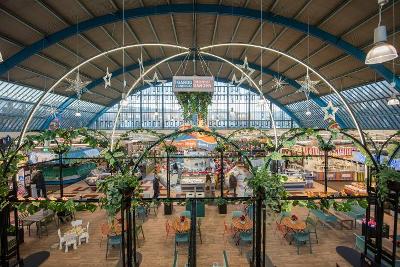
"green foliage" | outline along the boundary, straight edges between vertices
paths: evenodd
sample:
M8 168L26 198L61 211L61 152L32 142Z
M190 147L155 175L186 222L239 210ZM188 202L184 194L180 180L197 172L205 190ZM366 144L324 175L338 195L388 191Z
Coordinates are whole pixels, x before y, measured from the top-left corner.
M254 176L254 177L246 179L248 184L253 190L256 194L261 194L265 197L264 204L274 211L279 212L283 209L285 209L290 205L285 199L287 198L288 194L284 187L284 184L287 178L278 174L271 174L266 163L264 165L258 168Z
M98 191L104 193L105 197L101 198L100 202L102 207L106 210L110 218L114 218L117 213L121 210L122 200L126 193L135 193L138 197L139 191L139 183L138 178L128 173L119 173L109 177L102 181L99 181L97 185L98 187Z
M227 204L227 200L224 198L220 197L216 199L216 203L219 207L220 206Z
M391 181L396 182L400 182L400 173L393 169L385 166L385 167L381 169L377 175L378 179L377 180L378 190L378 195L382 201L385 199L389 193L388 182Z
M332 143L333 139L333 135L331 135L328 141L325 141L322 136L318 134L316 137L318 141L319 147L322 151L327 151L327 152L331 151L335 149L335 145Z
M183 110L183 116L185 121L190 121L194 114L198 114L204 121L207 117L208 111L208 107L212 102L212 93L204 92L181 92L176 94L177 99Z
M164 147L164 151L168 154L176 153L177 151L177 147L173 145L169 145L167 143Z
M93 212L97 209L97 205L93 203L84 203L74 202L72 199L59 201L44 199L45 200L40 200L29 202L22 202L17 205L18 212L27 212L32 214L42 209L46 210L50 210L55 213L60 212L70 212L72 213L78 211L88 211Z

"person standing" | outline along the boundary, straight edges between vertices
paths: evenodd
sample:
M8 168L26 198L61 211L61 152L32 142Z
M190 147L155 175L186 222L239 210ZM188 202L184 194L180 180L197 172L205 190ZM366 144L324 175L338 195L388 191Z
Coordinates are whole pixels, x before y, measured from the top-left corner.
M153 193L153 198L158 198L160 193L160 190L159 179L157 175L157 174L154 175L153 184L153 189L154 195Z
M47 197L46 187L45 183L45 179L43 174L41 170L37 170L34 175L32 179L33 182L32 183L36 184L37 196L40 197Z
M211 196L212 194L212 190L211 186L212 184L211 177L208 173L206 176L205 185L205 195L207 196Z
M237 183L237 179L236 177L232 172L229 177L229 190L232 190L233 188L234 197L238 196L237 195L236 193Z

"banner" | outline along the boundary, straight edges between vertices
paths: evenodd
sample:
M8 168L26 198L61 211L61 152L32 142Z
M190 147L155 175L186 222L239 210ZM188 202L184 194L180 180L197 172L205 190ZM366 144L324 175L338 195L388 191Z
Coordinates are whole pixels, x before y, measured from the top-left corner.
M212 93L214 90L214 77L212 76L174 76L173 79L173 92L207 92Z

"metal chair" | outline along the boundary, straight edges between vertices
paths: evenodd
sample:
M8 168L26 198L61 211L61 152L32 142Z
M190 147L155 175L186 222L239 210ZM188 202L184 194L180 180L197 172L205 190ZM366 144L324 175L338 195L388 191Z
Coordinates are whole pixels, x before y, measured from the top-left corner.
M311 217L307 217L306 220L306 232L307 230L310 234L314 234L316 239L316 243L318 243L317 228L317 224Z
M253 236L251 232L241 232L240 231L239 236L237 243L239 245L240 249L240 255L242 255L242 251L241 242L247 244L251 244L253 241Z
M122 237L121 235L117 235L115 236L108 236L107 239L106 257L106 260L108 257L109 247L120 246L122 242ZM121 251L120 249L120 253L121 255Z
M300 246L306 244L307 242L309 243L310 253L310 254L312 253L312 249L311 242L310 233L307 231L303 232L297 232L292 235L293 239L294 242L297 248L297 253L299 256L299 250Z

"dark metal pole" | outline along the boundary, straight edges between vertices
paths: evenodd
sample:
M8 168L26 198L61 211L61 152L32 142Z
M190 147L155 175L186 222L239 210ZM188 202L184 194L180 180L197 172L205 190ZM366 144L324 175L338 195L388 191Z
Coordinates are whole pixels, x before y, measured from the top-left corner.
M261 237L262 231L261 225L262 217L262 200L260 192L257 193L256 204L256 236L252 239L256 241L255 249L256 254L255 261L255 267L261 267L261 245L262 241Z
M124 214L125 210L125 197L123 194L121 202L121 225L122 229L121 234L121 248L122 262L122 266L125 267L126 265L125 254L126 256L125 249L125 218Z
M133 212L132 210L133 216L133 225L134 229L133 234L133 258L134 266L136 267L137 261L137 257L136 252L137 246L136 242L137 238L136 227L136 214L135 207L133 207Z
M383 205L384 203L378 198L377 197L376 210L376 220L377 224L376 233L376 249L375 262L379 264L381 263L382 253L382 240L383 220L384 212Z
M60 194L61 199L63 196L63 174L62 159L63 157L61 152L59 155L59 180Z
M220 157L221 165L220 163L221 168L220 177L220 184L221 188L220 189L221 196L222 198L224 194L223 193L225 179L224 176L224 160L223 151L221 151Z
M170 159L168 151L167 153L167 198L171 197L170 196Z
M196 209L197 205L197 201L196 199L192 199L191 208L191 231L189 253L189 266L192 267L196 267L196 241L197 223L196 221L197 217L197 211Z
M131 215L132 217L131 210L131 201L130 197L127 198L126 209L127 227L127 250L126 248L127 254L127 263L128 267L132 267L132 228Z
M327 191L328 185L328 151L325 150L324 153L324 192L327 193L328 189Z
M392 259L394 265L396 261L397 240L397 229L398 217L399 199L399 192L396 192L394 202L394 220L393 238L392 255Z
M252 212L253 227L252 230L253 239L252 248L252 257L251 266L254 266L255 262L255 253L256 249L254 239L256 236L256 202L253 202L252 205L253 205Z
M3 208L0 212L0 229L1 253L0 266L8 267L9 266L8 257L7 259L8 249L7 233L7 229L8 219L7 219L9 212L9 204Z
M266 259L266 255L265 251L266 247L266 207L264 207L263 210L263 234L262 236L263 240L262 249L263 253L262 258L262 265L265 266Z

